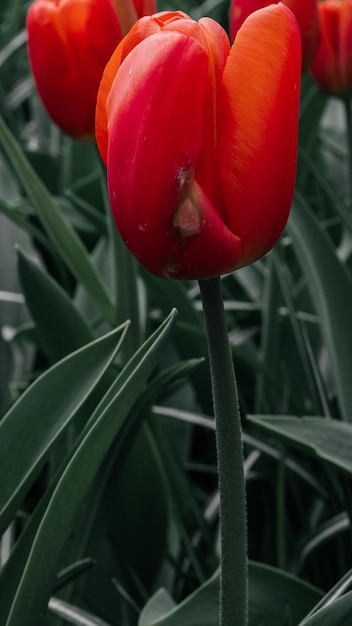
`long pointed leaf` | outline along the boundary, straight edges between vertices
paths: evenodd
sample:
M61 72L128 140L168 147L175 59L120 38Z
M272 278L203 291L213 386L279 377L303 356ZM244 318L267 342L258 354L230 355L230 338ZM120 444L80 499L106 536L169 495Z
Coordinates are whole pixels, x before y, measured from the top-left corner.
M352 476L352 460L351 456L352 442L352 424L326 418L310 417L299 418L286 416L248 416L249 420L267 434L274 435L285 444L303 451L309 456L319 459Z
M51 598L49 602L49 611L66 622L75 626L111 626L106 621L101 620L85 611L82 610L77 607L72 605L57 598Z
M89 255L70 224L56 205L48 190L34 170L0 115L0 141L15 171L49 236L64 260L75 276L84 286L87 291L97 303L102 311L110 321L113 321L113 306L103 283L90 260Z
M72 300L60 286L22 251L18 249L17 253L18 261L18 270L24 296L40 339L40 344L49 358L54 362L82 346L92 341L94 337L88 325L79 313Z
M123 335L124 327L121 327L65 358L46 372L19 398L0 423L0 536L11 520L26 491L47 458L53 445L71 420L102 376L114 357Z
M336 255L328 239L321 229L301 196L297 195L294 202L288 226L298 258L306 275L307 281L312 290L317 312L320 317L322 328L331 358L338 398L343 419L347 421L352 421L352 389L351 382L352 360L352 327L351 322L352 300L352 281Z
M168 318L138 352L138 364L127 378L122 377L123 383L116 395L95 420L91 420L82 437L80 443L62 475L44 516L33 544L32 550L7 621L7 626L18 626L25 614L27 622L34 625L41 624L57 572L62 548L71 528L73 519L99 468L114 439L125 423L128 413L156 364L175 323L175 311ZM52 547L49 552L44 546Z
M352 592L350 592L345 595L326 607L323 608L318 611L309 618L301 623L300 626L350 626L351 622L352 608Z

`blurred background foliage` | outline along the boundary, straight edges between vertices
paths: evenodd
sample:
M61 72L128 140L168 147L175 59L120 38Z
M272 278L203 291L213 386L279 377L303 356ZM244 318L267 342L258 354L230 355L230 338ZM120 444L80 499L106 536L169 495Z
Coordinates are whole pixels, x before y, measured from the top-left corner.
M0 402L3 419L0 423L0 626L79 624L122 626L216 624L218 548L218 498L211 393L199 291L196 283L162 281L137 268L112 226L106 194L105 172L94 145L64 137L48 118L34 89L26 53L25 18L29 3L22 0L3 0L0 9L0 260ZM303 76L297 187L288 227L275 249L260 262L222 277L225 306L238 381L243 422L248 503L250 575L250 624L297 626L319 603L334 611L314 623L345 624L352 606L348 591L351 582L352 446L352 268L351 157L343 102L322 95L307 74ZM159 0L158 9L182 9L196 18L208 14L227 28L228 2L178 0L172 3ZM175 605L199 590L175 611Z

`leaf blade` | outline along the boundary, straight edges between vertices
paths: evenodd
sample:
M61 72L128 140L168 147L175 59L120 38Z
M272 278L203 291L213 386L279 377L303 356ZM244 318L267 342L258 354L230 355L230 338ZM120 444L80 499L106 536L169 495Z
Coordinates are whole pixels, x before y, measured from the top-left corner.
M305 452L308 455L321 460L351 476L352 470L351 448L352 444L352 424L324 418L314 417L274 416L259 416L249 415L248 420L267 433L274 434L283 442Z
M121 327L108 334L65 358L37 379L10 409L0 423L0 530L6 528L31 481L45 461L53 445L101 377L113 359L120 342ZM70 393L62 393L62 388L70 390Z
M82 435L71 458L63 472L44 515L32 547L31 553L16 594L7 622L7 626L19 624L24 614L29 623L37 624L41 623L54 583L63 544L70 530L74 515L114 439L124 424L128 413L135 400L137 392L141 390L160 357L160 353L175 323L175 312L174 310L155 333L149 338L138 352L138 364L127 378L122 376L122 385L110 402L102 404L103 410L89 424ZM42 546L51 545L50 555ZM43 579L43 570L46 574Z
M352 342L352 328L350 321L352 306L352 281L337 257L332 246L308 208L303 198L298 193L294 201L288 226L294 245L299 252L298 257L312 290L315 300L316 308L321 320L322 329L330 353L336 388L343 419L350 422L352 418L352 388L350 382L350 373L352 369L352 353L350 349Z
M62 257L75 276L84 286L99 306L108 319L113 323L113 306L103 283L90 260L88 253L68 221L59 210L48 190L37 175L0 115L0 141L14 169L48 234L51 240L60 252Z

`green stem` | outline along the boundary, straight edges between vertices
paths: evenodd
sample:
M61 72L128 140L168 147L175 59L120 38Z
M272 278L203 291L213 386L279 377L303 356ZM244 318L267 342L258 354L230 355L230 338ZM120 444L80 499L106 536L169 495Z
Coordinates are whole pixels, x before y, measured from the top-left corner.
M202 298L206 328L212 385L214 412L216 423L217 458L220 501L220 532L221 538L220 609L219 626L246 626L248 618L248 579L246 502L241 425L236 381L223 306L220 277L199 281Z

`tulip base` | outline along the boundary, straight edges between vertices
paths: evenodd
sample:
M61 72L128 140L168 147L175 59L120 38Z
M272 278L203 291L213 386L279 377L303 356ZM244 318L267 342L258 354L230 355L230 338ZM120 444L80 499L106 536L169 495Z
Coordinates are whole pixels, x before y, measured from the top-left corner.
M221 547L220 568L220 595L219 626L245 626L248 622L248 577L246 501L241 424L237 388L224 311L220 277L199 281L204 311L210 366L216 434L218 475L220 499L220 543Z

